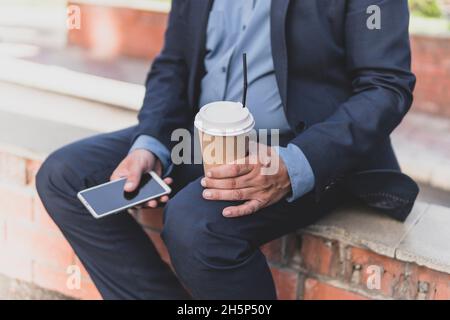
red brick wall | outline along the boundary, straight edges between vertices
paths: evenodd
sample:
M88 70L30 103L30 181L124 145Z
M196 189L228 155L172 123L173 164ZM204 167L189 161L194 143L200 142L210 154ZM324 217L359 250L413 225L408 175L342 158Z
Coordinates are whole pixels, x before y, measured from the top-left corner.
M99 299L100 296L85 270L64 238L47 214L36 194L34 186L34 177L40 165L40 161L19 156L0 150L0 273L9 277L30 282L44 288L62 293L71 297L89 299ZM77 265L81 271L81 286L79 290L70 290L66 284L68 277L67 268L71 265Z
M417 35L412 37L413 69L418 79L415 94L415 108L422 111L449 116L450 114L450 38L444 38L424 36Z
M450 275L396 260L376 254L365 249L351 246L332 239L324 239L308 234L285 236L264 246L263 251L269 261L280 299L450 299ZM41 162L33 158L24 157L0 149L0 273L10 277L28 281L46 289L54 290L72 297L84 299L100 299L99 294L82 265L62 235L46 213L36 193L34 186L34 177ZM132 213L155 244L164 261L171 263L168 254L159 234L163 224L161 210L143 210ZM371 264L382 267L380 290L369 290L367 286L368 268ZM81 268L82 281L80 289L69 289L66 284L68 279L68 268L71 264Z
M81 29L70 29L68 37L69 44L79 46L90 50L93 55L100 59L104 59L113 58L118 55L125 55L139 58L152 59L158 54L161 49L163 42L164 34L167 22L167 14L159 12L143 11L125 8L105 7L83 4L77 4L81 10Z
M366 249L351 246L331 240L304 234L302 248L302 269L313 278L306 279L303 298L340 299L364 299L368 298L381 299L387 298L400 299L441 299L446 300L450 299L450 275L438 272L413 264L400 261L374 253ZM381 274L380 289L368 289L367 283L371 266L381 267Z
M82 21L80 30L70 30L69 35L69 43L89 49L100 58L107 58L122 54L140 58L153 59L161 49L163 42L163 36L167 21L166 13L143 11L129 9L102 7L87 5L81 5ZM413 35L412 40L413 68L418 78L414 108L418 110L443 115L450 116L450 65L450 38L443 38Z

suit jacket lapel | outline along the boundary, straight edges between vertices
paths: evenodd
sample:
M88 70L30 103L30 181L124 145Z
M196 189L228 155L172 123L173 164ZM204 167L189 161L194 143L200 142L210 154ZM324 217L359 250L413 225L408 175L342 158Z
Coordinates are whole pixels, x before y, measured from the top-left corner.
M198 101L200 92L200 87L201 79L205 72L204 64L203 61L205 57L206 51L206 37L208 20L210 11L212 7L214 0L195 0L190 3L196 7L194 11L198 13L199 22L196 26L193 34L195 38L195 42L193 47L195 51L193 57L193 63L192 70L194 71L190 80L192 86L189 91L189 95L190 101L191 106L195 106Z
M276 76L279 89L285 113L287 106L287 91L288 69L288 61L286 39L286 20L287 12L290 0L272 0L271 13L271 40L272 52Z

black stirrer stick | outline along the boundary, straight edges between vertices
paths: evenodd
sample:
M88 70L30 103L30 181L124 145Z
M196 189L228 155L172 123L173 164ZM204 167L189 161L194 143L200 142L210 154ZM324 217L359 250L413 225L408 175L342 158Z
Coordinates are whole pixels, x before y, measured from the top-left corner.
M247 93L248 84L247 65L247 56L245 52L243 55L243 75L244 79L243 90L243 94L242 103L244 108L246 107Z

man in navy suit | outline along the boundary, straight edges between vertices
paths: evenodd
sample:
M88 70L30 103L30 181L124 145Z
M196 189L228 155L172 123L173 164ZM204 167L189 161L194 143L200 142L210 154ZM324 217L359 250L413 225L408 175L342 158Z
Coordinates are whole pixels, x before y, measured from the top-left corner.
M415 183L401 173L388 137L411 107L415 78L410 69L410 50L408 33L409 15L406 0L173 0L164 48L154 62L146 82L147 91L137 126L79 141L55 152L45 161L37 177L38 191L50 215L60 228L85 266L104 298L115 299L275 299L276 295L273 280L265 258L259 249L261 245L312 223L344 201L356 199L384 211L398 220L404 220L411 210L418 191ZM279 129L281 145L268 151L280 162L279 170L272 176L261 175L262 163L226 165L203 173L202 166L190 164L173 165L170 152L175 143L171 138L172 131L182 128L193 131L194 116L202 105L219 100L238 101L242 94L241 57L244 52L249 56L249 88L248 107L255 117L257 129ZM174 194L148 203L151 208L165 202L163 239L168 248L175 273L160 259L152 243L131 216L125 213L94 220L76 197L77 191L112 180L127 176L126 191L134 191L143 173L152 170L164 176L168 184L173 182Z

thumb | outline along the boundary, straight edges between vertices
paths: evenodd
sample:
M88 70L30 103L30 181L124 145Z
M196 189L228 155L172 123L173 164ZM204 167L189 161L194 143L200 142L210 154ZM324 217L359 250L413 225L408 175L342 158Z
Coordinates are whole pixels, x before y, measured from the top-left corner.
M132 168L134 169L130 170L127 180L124 187L124 191L128 192L132 192L135 191L138 186L140 182L142 172L137 168Z

